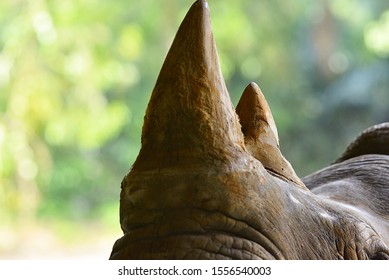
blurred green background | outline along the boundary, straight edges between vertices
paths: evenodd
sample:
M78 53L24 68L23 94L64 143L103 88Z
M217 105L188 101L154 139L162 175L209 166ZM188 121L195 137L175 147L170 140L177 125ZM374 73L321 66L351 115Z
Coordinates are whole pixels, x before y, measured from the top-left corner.
M194 0L137 1L81 0L1 0L0 8L0 258L97 257L107 259L113 243L121 234L118 215L120 182L131 166L140 148L141 129L147 104L161 66L180 23ZM234 105L250 81L258 83L267 98L279 130L281 149L301 177L327 165L337 158L355 136L370 125L389 120L389 1L336 0L310 1L253 0L223 1L209 0L213 27L223 72Z

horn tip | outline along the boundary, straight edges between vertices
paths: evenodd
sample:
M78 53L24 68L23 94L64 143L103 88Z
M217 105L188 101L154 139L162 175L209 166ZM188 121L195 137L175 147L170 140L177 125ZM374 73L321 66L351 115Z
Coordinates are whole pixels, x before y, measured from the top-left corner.
M264 95L261 90L257 83L253 82L250 82L246 87L242 95L242 98L251 100L250 103L251 104L260 104L261 108L262 106L266 107L268 106L265 98Z
M258 88L260 87L256 84L258 83L252 82L251 81L247 87L248 88Z
M209 6L207 1L205 0L198 0L192 5L192 9L193 7L197 7L204 10L209 10Z
M246 87L243 93L248 92L252 93L256 93L256 92L259 88L259 86L254 82L250 82Z

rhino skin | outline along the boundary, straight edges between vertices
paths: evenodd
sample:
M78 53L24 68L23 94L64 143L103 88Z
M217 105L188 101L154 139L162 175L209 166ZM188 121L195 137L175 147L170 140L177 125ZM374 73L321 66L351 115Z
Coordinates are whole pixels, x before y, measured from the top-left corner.
M124 235L114 243L110 259L353 259L389 259L389 188L388 123L370 128L355 141L338 161L326 168L302 179L297 176L289 162L281 154L276 126L264 96L256 84L250 83L237 107L237 113L232 104L220 68L219 61L211 27L208 4L203 0L198 0L193 5L180 26L159 75L146 112L142 134L142 147L130 171L123 180L120 198L120 222Z

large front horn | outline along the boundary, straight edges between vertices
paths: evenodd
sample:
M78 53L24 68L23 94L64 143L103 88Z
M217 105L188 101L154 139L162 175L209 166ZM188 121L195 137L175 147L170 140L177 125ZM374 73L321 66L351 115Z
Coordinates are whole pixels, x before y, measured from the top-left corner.
M146 112L142 134L142 148L130 172L123 180L120 207L121 225L125 234L143 225L151 224L162 217L155 209L180 209L184 207L200 207L206 209L214 209L218 207L230 207L227 196L234 193L227 188L244 188L243 184L233 181L240 176L233 175L244 170L250 170L259 163L245 151L244 140L239 121L232 104L221 71L211 26L207 1L198 0L192 6L181 25L165 60L154 89ZM245 207L236 201L233 207ZM256 170L261 169L266 172L260 164Z
M214 166L220 162L226 162L232 157L236 157L244 143L238 119L235 113L220 69L218 56L211 27L208 5L206 1L197 1L192 6L180 27L163 65L149 103L144 121L142 136L142 148L132 170L144 170L165 169L170 167L191 168L198 166L204 167L208 165Z

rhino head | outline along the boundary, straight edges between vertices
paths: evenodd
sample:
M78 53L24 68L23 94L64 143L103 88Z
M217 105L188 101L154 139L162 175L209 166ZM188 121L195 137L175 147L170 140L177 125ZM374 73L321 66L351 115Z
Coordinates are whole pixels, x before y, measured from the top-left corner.
M280 151L276 126L265 98L258 86L252 83L246 88L235 110L231 102L222 74L211 28L208 4L203 0L198 0L193 5L181 25L164 63L152 94L144 120L141 150L129 173L123 180L120 201L120 221L124 236L115 242L110 259L389 259L389 160L387 144L389 125L385 124L371 128L361 135L350 147L343 157L329 167L301 180Z

